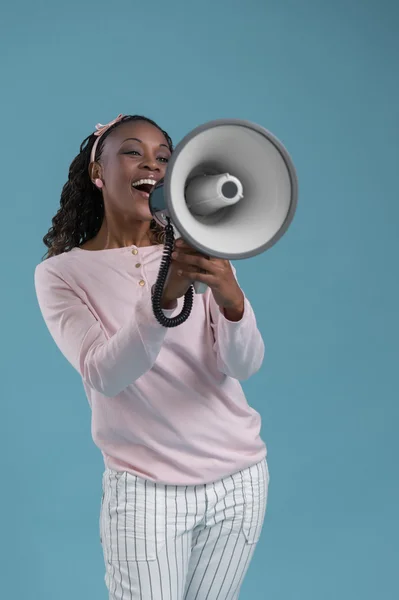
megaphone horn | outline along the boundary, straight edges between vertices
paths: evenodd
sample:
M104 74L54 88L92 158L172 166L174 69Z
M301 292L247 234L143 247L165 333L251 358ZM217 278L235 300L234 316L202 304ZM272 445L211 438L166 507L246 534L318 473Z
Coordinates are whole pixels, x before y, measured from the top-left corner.
M165 178L154 187L149 200L151 213L158 224L164 227L170 222L175 237L183 237L185 241L202 254L230 260L250 258L269 249L282 237L291 223L297 207L298 186L295 168L287 150L277 138L261 126L247 121L237 120L215 120L195 128L179 143L173 153L166 172ZM196 293L203 293L207 286L195 283Z

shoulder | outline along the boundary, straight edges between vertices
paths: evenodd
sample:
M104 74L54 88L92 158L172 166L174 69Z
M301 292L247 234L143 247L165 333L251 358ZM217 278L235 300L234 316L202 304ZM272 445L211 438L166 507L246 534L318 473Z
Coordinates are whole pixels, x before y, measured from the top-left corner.
M62 279L68 271L77 261L79 250L74 248L70 251L45 259L36 265L34 275L36 281L42 281L51 278L58 277Z

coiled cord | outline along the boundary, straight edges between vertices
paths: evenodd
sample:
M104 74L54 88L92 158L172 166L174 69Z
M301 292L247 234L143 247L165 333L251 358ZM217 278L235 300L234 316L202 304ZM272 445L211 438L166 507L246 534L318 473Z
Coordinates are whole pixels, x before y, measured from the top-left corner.
M171 261L171 257L174 246L174 232L169 217L166 217L168 222L165 228L165 246L160 268L152 297L152 304L154 316L162 326L170 328L178 326L185 322L190 315L192 309L194 297L194 290L193 285L188 289L184 297L184 302L182 311L178 316L170 318L166 317L161 307L162 296Z

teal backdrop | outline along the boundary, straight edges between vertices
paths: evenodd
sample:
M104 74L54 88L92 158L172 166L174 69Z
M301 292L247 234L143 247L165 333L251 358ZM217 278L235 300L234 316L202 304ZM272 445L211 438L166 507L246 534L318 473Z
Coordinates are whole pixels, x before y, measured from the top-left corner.
M398 266L399 3L392 0L277 0L148 2L88 0L66 2L17 0L4 4L0 21L1 141L1 404L1 569L0 598L15 600L107 600L98 527L103 459L91 440L89 407L79 377L56 348L41 318L34 290L33 271L45 251L42 240L59 205L60 192L80 144L98 122L107 122L120 113L145 113L168 130L176 143L196 125L218 118L244 118L265 126L285 144L296 165L300 187L298 210L291 228L277 245L259 257L234 263L242 286L253 305L267 349L263 369L243 385L249 402L262 416L262 436L268 447L271 478L269 504L264 529L240 597L244 600L394 600L398 598L399 523L398 454L399 283Z

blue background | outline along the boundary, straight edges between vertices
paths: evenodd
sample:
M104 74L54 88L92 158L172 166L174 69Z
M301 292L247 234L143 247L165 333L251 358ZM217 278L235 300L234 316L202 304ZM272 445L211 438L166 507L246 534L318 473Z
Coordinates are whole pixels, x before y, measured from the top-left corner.
M269 506L263 533L240 596L244 600L369 600L398 598L398 328L398 236L399 4L393 0L334 1L282 0L135 2L16 0L3 8L0 27L1 81L1 335L2 459L1 494L1 598L44 600L107 599L98 527L103 459L91 440L89 408L79 377L56 348L45 327L36 302L32 275L45 250L42 240L58 207L61 189L79 145L98 121L107 122L120 112L148 114L168 130L176 143L196 125L217 118L247 118L268 128L286 145L296 165L300 186L299 208L290 230L275 247L259 257L234 263L242 286L253 305L268 349L262 371L243 385L250 404L262 414L262 435L268 445L271 476Z

